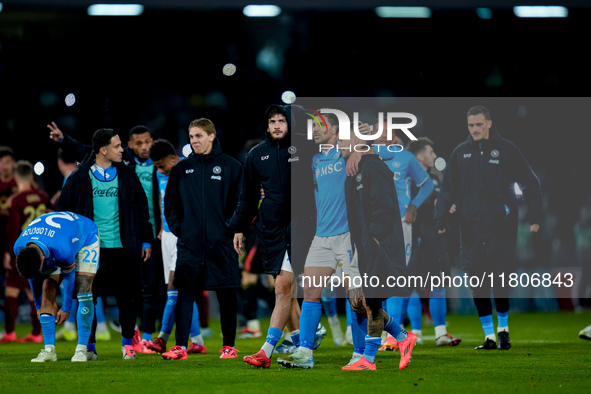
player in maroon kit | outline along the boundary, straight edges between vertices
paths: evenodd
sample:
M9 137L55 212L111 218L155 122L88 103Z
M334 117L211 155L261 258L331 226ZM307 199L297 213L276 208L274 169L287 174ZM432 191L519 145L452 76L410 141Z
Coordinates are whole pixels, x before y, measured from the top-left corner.
M50 198L46 192L35 187L33 180L33 165L27 161L18 161L15 167L14 176L18 189L8 200L8 221L6 229L6 236L7 240L4 255L4 266L6 273L5 310L6 322L6 334L0 339L0 343L11 342L43 342L40 325L36 310L32 293L27 279L20 276L16 269L13 246L21 233L32 221L46 212L50 205ZM14 331L15 323L18 313L18 297L21 290L25 290L31 306L31 318L33 326L32 333L22 339L18 340Z

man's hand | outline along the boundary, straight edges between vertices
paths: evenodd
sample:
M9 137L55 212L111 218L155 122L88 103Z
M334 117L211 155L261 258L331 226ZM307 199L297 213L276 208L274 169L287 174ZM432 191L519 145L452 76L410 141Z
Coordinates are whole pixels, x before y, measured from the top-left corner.
M408 223L413 223L416 221L417 213L417 209L414 205L410 204L406 210L405 213L404 217L404 221Z
M533 224L531 225L530 226L530 232L537 233L539 231L540 225L538 224Z
M6 252L5 252L3 260L3 265L6 271L7 270L11 270L12 268L10 262L11 264L11 257L10 253Z
M353 152L347 160L346 167L346 171L348 176L355 176L358 172L358 165L361 159L362 155L358 152Z
M454 214L456 211L457 210L457 206L454 204L453 203L449 210L450 215L451 214Z
M150 258L152 249L150 248L142 248L142 252L143 262L145 262Z
M55 122L50 122L52 123L46 126L50 129L50 139L54 140L55 142L59 142L63 137L63 133L57 126Z
M58 310L55 322L59 325L63 324L68 318L70 313L64 312L62 309Z
M361 134L365 135L369 135L371 132L370 125L367 123L363 123L359 121L358 124L358 129Z
M242 247L243 237L243 233L235 233L234 236L233 242L235 251L240 255L242 255L243 252Z

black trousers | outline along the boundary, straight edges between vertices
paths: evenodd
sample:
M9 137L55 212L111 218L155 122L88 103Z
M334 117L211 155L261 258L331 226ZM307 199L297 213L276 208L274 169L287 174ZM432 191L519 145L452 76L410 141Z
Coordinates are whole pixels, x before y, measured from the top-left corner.
M134 334L136 322L141 305L141 283L139 265L139 261L129 261L127 254L123 248L101 248L100 253L99 268L95 277L92 288L94 302L95 306L97 297L115 296L119 312L119 318L122 336L128 339L132 338ZM96 343L95 335L96 329L96 312L89 341L91 343Z
M202 295L202 290L195 288L179 288L176 308L175 312L176 316L176 325L175 336L177 346L188 346L188 340L192 320L193 308L193 303ZM220 309L220 316L223 339L223 346L229 346L234 347L237 327L237 288L229 288L227 289L216 289L216 294Z
M161 243L157 238L151 241L152 250L150 260L140 263L142 286L141 291L142 296L141 331L145 333L154 333L156 330L156 321L161 320L166 301L166 286L164 280Z

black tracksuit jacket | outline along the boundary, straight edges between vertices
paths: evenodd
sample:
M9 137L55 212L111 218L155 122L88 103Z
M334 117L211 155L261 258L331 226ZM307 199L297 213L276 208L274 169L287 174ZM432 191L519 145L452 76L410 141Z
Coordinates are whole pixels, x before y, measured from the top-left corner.
M459 215L462 264L465 269L480 267L491 262L500 266L505 266L511 263L515 255L518 218L518 201L515 191L515 182L520 186L525 201L528 205L528 215L530 224L542 224L542 199L540 183L524 156L514 144L500 136L496 129L491 129L489 140L474 141L470 135L464 143L457 146L452 153L445 171L442 187L435 210L436 229L444 229L450 205L455 203L458 209L454 215Z
M211 153L204 155L192 153L189 157L180 161L172 168L165 194L165 216L170 229L178 238L177 249L177 258L174 285L179 288L203 288L213 290L220 288L234 288L240 286L240 278L238 256L233 247L233 233L227 226L237 205L242 182L243 170L240 163L222 152L219 142L215 138Z

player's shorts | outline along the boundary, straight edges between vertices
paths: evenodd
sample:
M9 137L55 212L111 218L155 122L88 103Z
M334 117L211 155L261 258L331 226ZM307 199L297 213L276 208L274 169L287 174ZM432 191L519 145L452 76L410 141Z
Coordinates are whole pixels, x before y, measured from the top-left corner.
M177 242L178 238L171 232L163 231L161 237L162 259L163 259L164 277L165 283L169 284L170 272L176 270L177 252Z
M22 290L30 288L28 279L21 276L16 269L11 269L6 271L6 277L5 286L20 289Z
M90 245L83 247L80 251L76 257L76 272L80 272L87 273L96 274L99 268L100 246L100 239L97 235L95 242Z
M408 266L411 257L412 247L412 223L408 223L403 220L405 219L402 219L402 223L403 235L405 244L405 248L406 266Z
M289 256L287 250L284 255L284 257L281 268L281 271L286 271L292 273L293 273L293 270L290 261Z
M306 258L305 267L326 267L335 270L340 262L342 265L342 270L345 275L349 274L352 257L351 243L350 236L350 231L345 233L328 237L321 237L315 236L313 240Z

